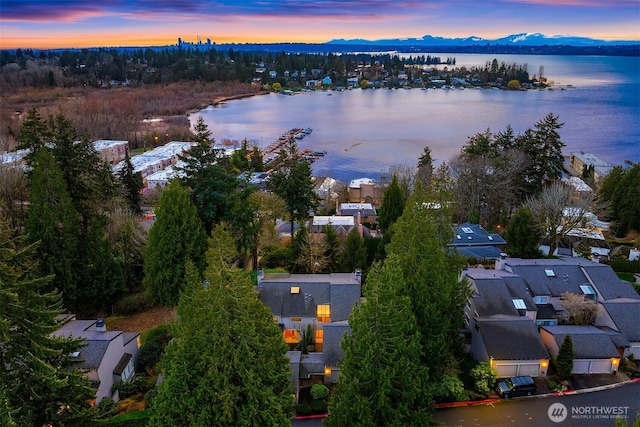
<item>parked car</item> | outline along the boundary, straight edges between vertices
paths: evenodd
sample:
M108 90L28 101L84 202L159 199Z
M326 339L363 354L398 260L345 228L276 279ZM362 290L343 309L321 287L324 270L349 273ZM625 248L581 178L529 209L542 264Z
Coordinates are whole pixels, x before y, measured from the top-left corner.
M512 397L529 395L535 394L537 387L532 377L528 376L519 376L515 377L499 379L496 385L496 390L500 397L508 398Z

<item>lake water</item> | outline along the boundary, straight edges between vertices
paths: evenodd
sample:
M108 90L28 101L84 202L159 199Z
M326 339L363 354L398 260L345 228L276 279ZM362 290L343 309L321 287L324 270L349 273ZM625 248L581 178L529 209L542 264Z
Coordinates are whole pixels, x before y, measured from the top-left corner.
M333 177L345 181L362 177L378 178L382 172L395 165L415 165L425 146L429 146L437 163L448 160L457 154L470 136L490 128L494 132L503 131L509 123L517 133L521 133L551 112L565 125L560 131L566 154L577 151L592 152L613 165L622 164L625 160L640 161L640 57L491 55L455 54L457 66L480 66L496 57L499 62L527 64L530 75L537 74L542 64L546 78L558 84L575 86L566 90L541 90L517 91L468 89L462 90L422 89L322 91L310 92L292 96L272 94L231 101L201 111L190 118L194 121L198 114L203 116L216 141L247 139L263 149L290 128L312 128L313 132L298 143L301 149L326 150L328 154L313 164L314 174ZM444 58L452 54L432 54Z

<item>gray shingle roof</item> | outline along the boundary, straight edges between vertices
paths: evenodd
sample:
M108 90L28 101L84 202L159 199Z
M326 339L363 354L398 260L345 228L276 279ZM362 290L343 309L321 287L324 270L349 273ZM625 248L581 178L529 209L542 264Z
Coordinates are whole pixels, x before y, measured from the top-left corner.
M331 321L347 320L353 306L360 299L360 284L353 273L333 273L331 274L266 274L258 286L259 297L271 310L273 314L285 317L312 317L316 315L316 308L318 304L331 304ZM291 287L298 287L298 293L291 293Z
M620 298L626 298L640 300L640 296L636 293L631 284L618 278L618 277L610 266L603 264L593 263L592 265L584 266L583 268L596 286L604 300L608 300Z
M543 344L539 335L537 327L529 318L523 317L519 317L512 320L502 319L479 319L476 321L487 351L488 355L494 359L507 360L521 360L544 359L549 358L548 353Z
M616 325L619 330L629 341L636 342L640 342L640 300L621 299L619 300L613 300L605 302L602 304Z
M352 332L347 321L341 321L337 322L325 323L323 327L324 334L323 339L324 339L323 348L323 360L325 365L332 366L336 366L343 359L344 355L342 350L340 344L345 334Z
M537 308L526 287L524 281L520 278L515 276L505 277L495 276L497 277L483 277L474 280L478 291L473 297L479 317L490 316L500 314L516 316L519 314L513 302L514 299L521 299L524 303L528 311L536 311Z
M549 295L558 297L563 293L568 292L576 294L581 294L580 285L587 283L589 282L578 265L555 264L549 265L543 264L541 265L518 265L512 266L513 272L521 276L535 295ZM545 270L553 271L553 276L548 276Z
M557 326L545 326L542 328L553 335L558 345L561 346L565 336L570 334L572 339L574 354L574 359L597 359L616 358L620 356L609 334L593 326L563 325Z

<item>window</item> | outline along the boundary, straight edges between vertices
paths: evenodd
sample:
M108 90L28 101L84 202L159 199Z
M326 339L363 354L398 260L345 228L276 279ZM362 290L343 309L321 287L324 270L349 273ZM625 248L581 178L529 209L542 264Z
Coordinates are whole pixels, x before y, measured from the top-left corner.
M131 358L123 371L121 377L123 381L127 380L128 379L135 373L134 368L134 360L135 359Z
M300 290L300 288L296 286L297 287L291 287L290 289L290 293L293 294L299 294Z
M320 304L318 305L317 306L317 321L320 322L330 322L330 305L328 304Z
M535 299L535 304L547 304L548 302L548 296L536 296Z
M523 299L512 299L513 303L516 309L521 310L526 310L526 305Z
M462 227L461 229L464 233L469 234L473 234L473 230L471 228L467 227Z
M275 323L279 323L279 319L278 316L274 316L276 315L272 316L272 318L274 322Z
M323 329L316 329L315 332L315 343L318 344L322 344L323 342Z
M596 299L596 295L595 291L592 286L588 285L581 285L580 288L583 293L586 297L587 299L594 300Z
M546 269L545 272L546 276L549 277L554 277L556 276L554 270L548 269Z
M302 320L302 318L300 317L292 317L289 319L293 322L301 322Z

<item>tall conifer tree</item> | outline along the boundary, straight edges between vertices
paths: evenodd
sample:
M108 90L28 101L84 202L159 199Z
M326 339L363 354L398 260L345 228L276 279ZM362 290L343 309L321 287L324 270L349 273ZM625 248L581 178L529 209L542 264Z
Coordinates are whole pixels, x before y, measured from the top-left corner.
M143 283L151 301L156 304L172 306L177 304L181 293L184 288L185 266L188 261L192 261L199 272L203 272L205 267L204 257L207 246L207 237L198 218L197 212L190 200L188 191L177 181L172 181L163 192L156 210L156 220L149 232L149 236L145 253L144 276Z

